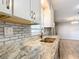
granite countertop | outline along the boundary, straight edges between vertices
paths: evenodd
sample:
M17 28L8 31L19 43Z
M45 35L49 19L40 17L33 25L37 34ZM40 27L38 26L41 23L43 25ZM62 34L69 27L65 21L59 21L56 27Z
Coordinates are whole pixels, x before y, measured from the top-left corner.
M38 48L39 50L41 50L41 51L39 52L41 56L42 55L41 57L40 57L41 59L51 59L51 58L54 58L54 56L58 47L58 42L59 42L59 39L58 36L44 36L43 38L47 37L56 38L56 40L53 43L45 43L45 42L40 42L41 38L38 38L38 37L35 38L36 40L32 40L24 44L24 47L28 47L29 48L29 51L31 49L31 51L34 51L34 49ZM42 49L42 50L41 50ZM42 55L43 54L43 55ZM53 56L53 57L52 57Z
M7 59L17 59L15 58L19 59L23 59L22 58L28 59L32 58L33 59L38 59L40 56L40 59L53 59L56 52L57 47L58 49L58 44L59 40L58 36L45 36L42 38L49 37L56 38L56 40L52 43L50 43L40 42L41 38L36 36L37 37L29 38L32 40L27 41L28 38L22 41L25 41L23 42L22 43L22 47L20 48L17 47L19 46L15 44L13 45L12 43L13 47L11 48L16 47L12 50L14 50L14 52L9 52L8 50L9 56L7 56ZM10 48L10 50L11 50L11 49ZM15 50L16 50L16 51L15 52ZM17 50L18 50L18 51L17 52ZM53 56L53 57L52 58L52 56ZM31 58L29 58L29 57L30 57Z
M58 48L59 37L57 36L46 36L43 38L47 37L56 38L56 40L52 43L45 43L43 42L41 43L42 45L44 53L43 51L43 57L40 58L43 59L54 59L54 56Z
M45 42L40 42L40 40L43 40L41 38L37 37L36 36L35 40L30 40L26 43L24 43L24 46L32 46L30 47L34 46L38 46L43 44ZM52 43L45 43L45 45L49 45L54 44L59 41L58 36L44 36L43 38L47 37L56 38L56 40Z

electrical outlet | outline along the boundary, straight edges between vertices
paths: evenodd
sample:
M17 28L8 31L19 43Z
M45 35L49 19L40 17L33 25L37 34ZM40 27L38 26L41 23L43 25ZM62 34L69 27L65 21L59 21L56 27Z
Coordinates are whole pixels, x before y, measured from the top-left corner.
M7 36L12 36L13 34L13 28L11 27L4 27L4 35Z

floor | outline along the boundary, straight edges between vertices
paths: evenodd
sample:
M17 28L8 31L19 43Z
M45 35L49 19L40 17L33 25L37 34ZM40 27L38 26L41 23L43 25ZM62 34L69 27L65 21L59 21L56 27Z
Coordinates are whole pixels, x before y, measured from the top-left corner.
M70 40L64 39L66 40L61 40L60 43L60 50L59 48L60 52L60 59L79 59L79 41L77 40Z

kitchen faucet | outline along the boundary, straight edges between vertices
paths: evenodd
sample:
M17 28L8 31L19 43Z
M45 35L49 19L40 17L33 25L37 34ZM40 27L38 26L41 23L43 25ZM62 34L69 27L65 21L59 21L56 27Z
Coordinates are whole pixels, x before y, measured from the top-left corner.
M43 39L44 34L44 30L42 29L41 28L41 33L40 38Z
M43 32L41 32L40 38L43 39Z

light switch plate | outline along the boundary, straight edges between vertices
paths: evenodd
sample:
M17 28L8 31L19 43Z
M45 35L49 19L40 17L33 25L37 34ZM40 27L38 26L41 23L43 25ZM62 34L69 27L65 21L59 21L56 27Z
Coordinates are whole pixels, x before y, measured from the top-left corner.
M13 34L13 28L11 27L4 27L4 35L7 36L12 36Z

